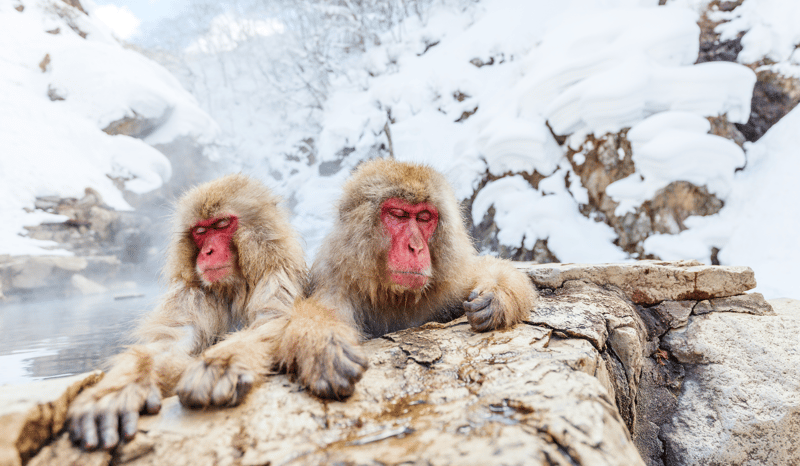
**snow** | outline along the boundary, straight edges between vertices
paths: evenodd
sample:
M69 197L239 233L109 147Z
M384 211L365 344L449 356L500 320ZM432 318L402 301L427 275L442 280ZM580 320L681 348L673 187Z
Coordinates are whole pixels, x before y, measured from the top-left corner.
M108 5L100 5L91 13L95 16L108 27L111 29L115 36L123 40L127 40L137 33L141 22L133 13L130 9L125 6Z
M798 297L796 264L800 262L800 250L797 246L797 233L800 229L800 220L793 212L793 202L800 197L800 187L795 179L800 169L800 159L796 155L796 148L800 146L800 109L796 108L776 124L757 143L747 144L748 163L746 169L736 173L732 190L724 209L714 216L691 218L686 222L689 229L677 235L659 235L648 238L645 243L646 249L666 260L681 258L707 259L709 248L716 247L720 249L719 258L722 263L747 265L754 269L759 285L757 289L768 297Z
M789 61L800 41L800 30L797 26L800 22L800 3L794 1L778 0L748 0L730 12L717 11L708 17L714 21L726 21L715 28L715 32L720 33L720 41L735 39L739 33L745 32L741 42L743 49L738 57L740 63L755 63L766 57L775 62Z
M36 195L81 196L85 187L93 187L116 209L130 208L108 176L125 178L128 191L143 192L158 188L177 169L152 147L186 135L212 145L229 170L257 175L286 198L311 259L332 223L340 186L360 161L393 153L396 159L426 163L445 173L460 200L472 200L471 217L477 225L492 208L500 242L506 246L531 248L541 238L562 262L616 262L632 259L614 243L617 235L607 224L579 213L590 197L566 157L567 151L584 143L586 136L627 131L637 172L608 186L606 193L619 204L616 216L632 211L674 181L684 180L705 187L725 203L718 215L686 219L688 230L676 235L655 235L644 242L645 252L666 259L694 258L707 263L714 247L722 264L752 266L766 297L800 296L793 285L800 277L789 265L800 259L792 241L798 225L781 200L799 197L791 177L800 167L792 151L800 142L800 115L795 109L758 142L741 147L710 132L708 117L725 115L730 122L747 122L756 73L739 63L695 63L699 50L697 21L710 3L706 0L673 0L660 7L657 0L500 0L419 2L425 9L381 30L369 31L358 50L345 50L334 41L364 31L340 9L323 11L350 28L340 34L310 25L301 34L287 16L244 14L235 8L208 18L208 30L186 41L170 62L170 72L117 42L96 6L86 1L91 16L53 14L54 8L70 10L57 0L38 0L20 13L3 3L0 10L0 85L12 91L0 94L0 108L13 108L15 112L0 112L0 134L5 151L0 160L2 210L7 220L0 228L0 253L43 253L54 245L21 237L22 225L64 220L31 210ZM771 70L800 77L800 4L790 0L748 0L729 13L711 6L710 16L725 41L744 31L740 63L755 63L767 56ZM110 122L135 115L161 123L141 140L101 132ZM46 53L52 59L46 73L38 67ZM66 100L49 101L48 89ZM80 39L69 24L89 34ZM575 153L574 163L583 164L583 154ZM367 13L361 20L379 22ZM568 137L560 146L556 135Z
M169 142L180 136L190 136L206 142L212 141L218 129L213 120L199 108L196 102L163 67L135 52L122 47L104 24L57 0L43 0L38 2L26 2L23 12L17 11L11 3L0 4L0 86L0 108L14 110L0 112L0 140L4 149L0 158L0 196L4 201L0 206L0 214L5 220L0 227L0 254L67 254L62 250L53 250L54 244L22 237L24 226L65 220L60 217L33 210L34 199L39 196L83 197L85 188L90 187L101 193L104 202L115 209L131 209L110 177L123 178L126 190L142 194L157 188L170 178L173 168L165 156L149 145ZM144 141L121 135L111 136L102 131L111 122L136 115L165 122ZM88 11L94 11L94 5L85 0ZM48 93L64 100L50 100Z
M731 192L735 170L745 165L745 157L741 148L730 140L709 134L710 124L707 120L693 113L687 112L669 111L656 114L631 128L628 133L628 139L632 144L635 173L606 187L606 193L620 203L615 212L618 217L633 211L645 201L654 197L656 193L674 181L688 181L700 186L705 186L719 198L725 200Z
M528 249L533 249L537 239L548 239L548 247L562 262L619 262L628 259L623 251L611 244L616 235L610 227L579 215L565 215L566 212L573 212L577 210L578 205L570 196L563 182L565 173L560 172L540 183L539 190L534 190L525 179L518 175L509 176L488 183L478 194L473 205L472 216L478 223L491 205L495 208L495 222L499 229L498 239L501 243L509 245L522 245ZM530 221L533 217L537 221Z

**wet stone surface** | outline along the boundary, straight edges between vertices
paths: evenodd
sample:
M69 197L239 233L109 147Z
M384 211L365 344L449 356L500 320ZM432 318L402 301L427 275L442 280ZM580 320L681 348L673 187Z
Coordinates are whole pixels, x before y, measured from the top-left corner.
M597 376L606 366L598 350L588 340L556 337L551 329L526 323L505 331L475 334L463 318L447 324L432 324L366 342L371 366L347 402L326 402L309 395L283 375L273 375L237 409L193 412L182 408L175 397L167 399L160 415L144 418L135 441L118 449L107 459L115 464L145 465L166 464L371 464L501 464L629 465L642 464L614 402ZM59 464L77 451L62 439L41 451L39 464Z
M793 336L800 323L800 302L767 303L758 293L743 295L739 290L756 285L751 271L745 267L713 267L691 262L641 262L632 264L527 266L528 273L542 288L541 300L525 323L504 331L473 333L465 318L410 329L365 342L371 365L351 398L344 402L323 401L310 395L284 374L271 374L238 408L201 411L185 410L174 396L166 399L160 415L142 417L136 439L110 452L83 453L70 445L63 432L39 451L29 464L155 465L166 464L227 465L345 464L514 465L627 465L752 464L751 458L767 461L759 464L796 464L794 441L798 433L800 371Z

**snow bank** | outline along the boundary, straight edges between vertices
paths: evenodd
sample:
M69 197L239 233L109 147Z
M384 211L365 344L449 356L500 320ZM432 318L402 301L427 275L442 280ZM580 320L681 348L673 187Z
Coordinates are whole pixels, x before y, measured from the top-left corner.
M692 217L686 222L689 229L677 235L659 235L648 238L645 242L646 251L659 255L663 259L693 258L708 261L708 251L713 247L719 248L719 262L726 264L748 265L754 269L759 283L758 291L772 298L784 296L797 298L797 265L800 261L797 234L800 229L800 219L795 213L794 201L800 197L800 185L795 181L800 169L800 160L797 156L797 149L800 145L800 108L796 108L776 124L756 143L746 145L748 160L746 169L736 173L731 193L724 208L717 214L709 217Z
M236 150L241 167L266 178L291 202L310 257L332 223L333 204L349 171L362 160L387 154L390 140L396 159L424 162L444 172L461 200L474 199L471 214L477 224L493 206L501 243L513 247L532 247L538 239L547 239L549 248L563 261L602 262L625 260L627 255L612 243L616 239L611 227L579 214L580 204L588 203L588 196L565 157L567 146L579 146L590 132L598 136L628 128L637 173L608 187L607 194L620 203L618 216L633 209L673 181L686 180L709 189L726 203L716 216L687 219L690 230L676 236L655 236L644 243L645 251L668 259L695 258L708 262L711 247L719 247L722 263L753 265L762 283L789 271L781 249L789 249L788 228L782 228L784 215L746 200L768 187L774 199L791 186L775 183L793 171L784 145L797 142L773 136L775 148L764 149L770 138L747 147L748 155L732 142L710 134L707 117L725 114L730 122L746 122L756 74L740 64L718 62L695 65L699 47L699 15L708 7L708 0L672 0L664 7L655 0L548 0L460 2L453 0L411 18L379 38L380 45L366 44L366 53L340 56L321 101L308 101L309 84L288 80L292 49L291 31L240 43L224 55L205 57L193 70L206 87L198 94L226 129L226 143ZM800 51L787 57L787 45L800 42L795 28L797 5L785 0L746 0L743 6L714 18L731 20L719 27L725 37L743 30L757 38L760 27L773 33L771 41L744 45L756 54L772 51L783 60L777 67L800 62ZM762 290L771 294L791 294L788 278ZM535 173L545 177L535 189L520 173ZM559 145L552 133L569 136L566 145ZM225 75L215 63L219 57L231 74ZM761 226L762 240L756 241L756 225ZM770 196L755 196L765 204Z
M745 157L741 148L730 140L709 134L710 122L694 113L670 111L657 114L632 127L627 135L633 150L633 160L637 172L606 187L606 193L621 204L616 208L615 215L621 216L637 207L674 181L688 181L698 186L705 186L719 198L726 199L731 192L735 170L745 165Z
M617 262L627 260L626 254L613 244L616 234L608 225L596 222L580 215L575 215L578 205L563 184L566 171L562 170L541 183L538 190L533 189L525 179L518 175L505 177L487 184L478 194L473 204L473 218L479 223L483 215L492 205L495 210L494 220L499 229L498 240L504 244L532 250L537 239L548 239L548 248L563 262Z
M247 95L206 69L202 77L211 84L205 108L231 108L218 120L238 123L225 126L231 141L242 153L243 166L275 178L280 192L294 202L295 222L306 238L311 255L331 224L332 203L347 172L360 161L386 153L390 142L384 130L388 122L395 159L426 163L445 173L460 199L472 198L483 177L535 172L548 178L543 183L563 184L565 177L578 180L546 123L558 134L572 134L570 141L580 144L586 134L621 130L664 112L685 112L687 120L726 114L731 121L747 121L755 74L746 67L728 62L692 66L698 55L698 12L688 8L659 7L656 1L611 1L569 0L565 2L488 0L479 3L433 8L424 21L413 15L360 56L347 56L347 71L329 83L331 90L320 111L307 113L321 130L305 132L314 142L316 161L290 161L277 154L293 152L287 124L272 117L259 133L241 119L242 105L228 106L213 95L230 92L227 100L240 101ZM625 256L609 237L609 229L580 215L577 202L588 202L585 189L577 185L545 195L516 178L512 186L503 180L487 185L473 208L473 220L479 223L491 204L501 216L501 241L508 246L532 245L545 237L561 260L589 250L593 261L616 261ZM744 164L742 151L719 137L707 135L707 123L698 129L673 128L665 122L637 144L636 163L642 167L628 182L615 187L614 195L626 209L634 208L672 180L688 178L724 197L729 192L734 170ZM225 55L227 67L239 68L248 76L247 57L236 50ZM253 51L279 41L275 38L262 38L238 46ZM270 108L279 108L280 99L271 99L255 117L266 121ZM542 219L557 212L562 225L575 226L577 234ZM249 78L241 77L234 84L249 89ZM593 245L570 251L569 244ZM490 193L503 194L502 199L490 200Z
M110 178L123 179L127 190L140 193L156 189L171 176L172 167L166 157L146 143L167 143L179 136L197 137L202 142L208 142L217 132L215 123L198 107L194 98L181 88L177 80L159 65L120 45L103 24L58 0L26 1L24 11L17 11L12 1L0 4L0 71L0 140L3 148L0 157L0 196L3 200L0 213L5 220L0 228L0 254L49 254L66 252L48 250L53 244L21 237L25 225L64 221L62 217L32 211L36 196L83 197L85 187L92 187L101 194L105 203L119 210L131 209ZM120 135L111 136L101 131L112 122L133 115L164 122L144 141ZM86 2L88 11L92 11L93 4Z

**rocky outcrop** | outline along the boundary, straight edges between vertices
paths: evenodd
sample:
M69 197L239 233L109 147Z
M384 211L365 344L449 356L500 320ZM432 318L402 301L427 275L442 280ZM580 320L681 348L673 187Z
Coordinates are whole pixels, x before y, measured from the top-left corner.
M638 262L615 264L519 264L539 287L559 288L568 280L584 279L600 285L609 285L620 288L635 304L651 305L665 301L698 300L739 295L755 287L756 283L753 271L747 267L734 266L722 267L710 267L693 260L665 262L661 261L647 260Z
M691 216L706 216L716 214L724 204L704 186L698 186L687 181L675 181L658 191L651 199L644 202L633 211L617 216L616 210L619 204L606 193L606 188L611 184L634 174L636 170L633 159L633 148L627 137L628 129L615 134L607 134L601 137L590 136L578 149L568 149L567 157L574 171L580 178L581 185L587 190L589 203L581 206L581 214L602 221L612 227L618 236L616 244L633 257L642 259L649 258L643 247L643 242L649 237L656 234L676 234L687 229L684 221ZM727 121L720 118L717 127L724 125Z
M138 213L117 211L104 204L100 194L88 187L81 199L50 196L36 198L35 208L44 212L64 216L64 221L26 227L31 238L53 242L55 248L68 251L75 255L12 256L8 255L0 256L0 290L9 298L29 296L43 291L68 295L102 293L116 279L133 270L137 265L152 259L155 254L151 247L157 234L149 217Z
M365 342L371 365L352 397L344 402L323 401L310 395L284 374L271 374L238 408L202 411L185 410L174 397L166 399L161 414L142 418L135 440L110 452L85 453L71 446L65 433L44 446L28 465L68 464L117 465L194 464L272 465L295 464L500 464L585 465L796 464L800 459L792 446L800 428L800 371L792 336L800 325L800 302L782 301L774 308L757 293L743 294L755 285L752 271L744 267L714 267L692 262L643 261L629 264L582 265L572 264L540 265L520 264L542 290L541 300L526 322L509 330L475 334L463 318L444 324L429 324Z
M147 250L152 240L150 231L153 223L148 216L131 212L122 212L105 205L100 194L90 188L86 188L84 197L80 199L49 196L36 198L35 209L66 217L63 222L53 223L44 223L40 225L26 227L29 237L40 240L52 241L58 243L58 247L72 252L78 256L87 257L102 255L114 255L123 262L138 263L147 259Z

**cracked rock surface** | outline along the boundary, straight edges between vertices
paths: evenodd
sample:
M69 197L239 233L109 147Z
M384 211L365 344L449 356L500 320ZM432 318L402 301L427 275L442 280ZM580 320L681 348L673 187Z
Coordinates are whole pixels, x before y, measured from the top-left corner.
M110 452L84 453L70 445L65 433L48 435L31 451L40 450L27 464L148 465L175 464L211 465L400 464L453 465L636 465L661 466L707 464L800 464L794 445L800 431L800 359L794 337L800 330L800 301L767 302L759 293L743 294L756 284L751 270L744 267L714 267L691 262L640 261L632 264L523 266L541 289L541 299L525 323L508 330L476 334L463 317L445 324L432 323L364 342L371 365L347 402L327 402L311 396L284 374L272 374L238 408L201 411L185 410L175 397L167 398L159 415L142 417L135 440Z
M107 457L108 463L136 465L177 464L209 465L222 464L260 465L309 464L489 464L630 465L643 464L610 394L598 376L605 371L605 362L596 348L586 339L558 337L549 328L525 323L505 331L476 334L463 317L448 324L430 324L366 342L371 366L347 402L325 402L307 394L284 375L273 375L239 408L201 412L183 409L174 397L167 400L159 415L142 419L136 439ZM77 451L63 438L39 454L31 464L63 464Z

